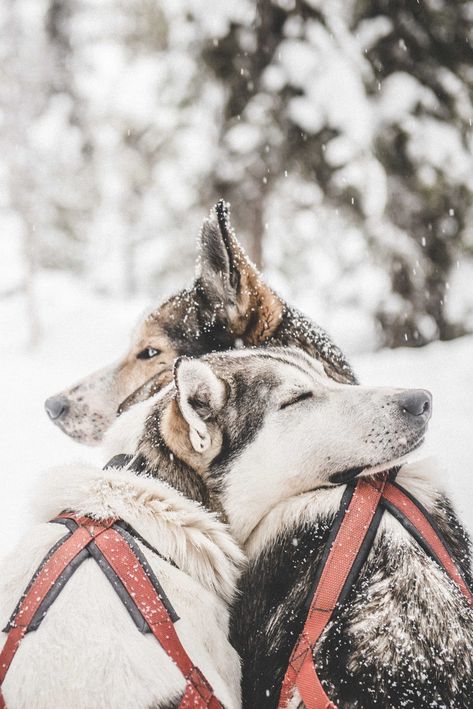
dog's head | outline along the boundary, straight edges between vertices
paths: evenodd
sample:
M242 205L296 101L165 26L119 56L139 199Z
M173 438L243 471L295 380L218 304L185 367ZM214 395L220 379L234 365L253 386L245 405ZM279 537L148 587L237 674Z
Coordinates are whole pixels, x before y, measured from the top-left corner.
M180 356L197 357L210 352L230 349L240 345L255 347L270 345L291 345L300 347L321 360L328 374L339 381L355 382L354 375L343 355L322 330L284 303L263 281L254 266L250 263L230 226L226 205L220 201L203 225L200 235L196 277L193 287L170 298L147 317L136 330L127 354L121 360L90 375L73 386L49 398L44 404L50 419L72 438L87 444L98 444L116 416L146 394L151 396L171 380L173 361Z
M158 401L147 402L141 410L142 422L146 420L141 446L146 442L146 456L150 458L157 427L168 452L202 476L206 485L222 506L235 535L242 543L265 514L281 501L319 486L338 484L360 475L373 474L399 463L422 443L431 414L431 396L427 391L358 387L338 383L328 378L319 362L296 349L269 348L265 350L243 350L205 356L198 360L182 358L176 362L173 387ZM153 407L159 408L159 415L153 416Z

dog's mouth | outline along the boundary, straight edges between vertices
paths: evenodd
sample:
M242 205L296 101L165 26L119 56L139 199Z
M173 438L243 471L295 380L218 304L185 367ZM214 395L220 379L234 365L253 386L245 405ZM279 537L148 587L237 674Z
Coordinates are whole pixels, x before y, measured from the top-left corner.
M408 446L408 447L400 456L373 464L369 465L358 466L341 471L331 475L329 481L334 484L345 484L360 476L367 477L372 476L380 473L387 472L407 462L409 456L420 448L423 444L425 440L425 436L423 433L418 439Z

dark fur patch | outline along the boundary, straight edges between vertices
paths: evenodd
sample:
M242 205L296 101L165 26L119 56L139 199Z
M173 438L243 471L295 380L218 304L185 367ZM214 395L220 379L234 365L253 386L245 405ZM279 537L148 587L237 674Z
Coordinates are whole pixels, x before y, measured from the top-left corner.
M299 348L322 362L328 376L342 383L357 384L356 376L341 350L334 344L326 332L299 311L285 304L283 310L282 320L278 328L265 344L272 346L289 346Z
M248 709L268 709L277 707L282 682L295 641L302 629L305 621L305 605L334 517L320 520L311 527L297 527L277 541L277 545L267 548L259 558L251 562L242 577L239 586L240 593L232 610L231 641L242 657L243 665L243 705Z
M164 400L160 401L147 418L144 432L138 446L139 455L135 459L130 467L140 474L151 475L167 483L187 497L198 502L207 507L213 507L209 491L207 487L199 474L184 462L175 456L168 447L161 432L161 417L169 397Z
M437 512L435 520L453 555L467 584L473 591L473 582L471 560L472 556L471 540L460 522L450 502L446 497L442 496L437 505Z
M471 652L473 647L472 614L456 589L450 589L456 600L456 609L452 612L447 601L443 608L432 600L427 588L420 592L419 585L428 584L429 569L433 563L417 548L410 545L393 549L383 537L377 544L358 581L325 637L317 657L319 675L340 707L362 707L368 709L394 708L425 709L432 707L444 707L449 709L470 707L473 694L473 680L470 661L463 664L458 661L457 652ZM460 648L449 643L449 623L458 623L463 630L464 646ZM384 624L370 623L369 615L375 606L381 608L389 605L389 612L380 612L379 617L385 619ZM417 569L425 569L426 578L411 578L408 569L415 560ZM367 621L365 628L354 625L361 619Z
M218 332L217 317L210 302L204 303L205 297L197 282L196 286L191 290L184 291L170 298L167 302L158 312L160 325L172 344L179 356L199 356L217 350L231 348L231 339L228 334L224 337L225 343L221 342L222 338Z
M269 371L261 373L256 377L250 373L240 371L232 373L226 372L226 382L228 390L228 396L227 403L222 414L218 416L216 420L223 433L223 442L220 452L210 466L209 476L212 480L212 488L217 489L215 482L223 479L225 472L235 456L239 455L253 440L261 428L268 403L267 395L276 385L275 378ZM242 411L246 412L244 417L238 414Z
M434 563L410 540L393 547L385 536L379 536L355 584L323 637L317 656L318 673L328 694L340 709L387 709L444 707L450 709L466 709L473 706L473 613L457 589L444 576L434 592L432 580L438 571ZM281 685L292 649L305 621L305 604L329 532L330 518L315 519L312 527L297 527L287 532L251 563L241 579L241 594L232 611L232 640L243 659L243 705L249 709L268 709L277 707ZM464 534L456 521L451 529L450 515L443 502L435 516L453 550L455 559L464 568L469 553Z

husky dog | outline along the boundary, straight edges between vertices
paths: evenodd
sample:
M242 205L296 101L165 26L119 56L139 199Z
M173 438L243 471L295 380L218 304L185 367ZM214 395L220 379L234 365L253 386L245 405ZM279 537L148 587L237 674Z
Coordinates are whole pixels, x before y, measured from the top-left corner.
M321 363L298 350L271 348L208 355L197 361L180 361L176 377L187 385L178 387L178 399L162 399L161 428L172 434L165 439L174 456L201 473L211 493L220 500L233 534L250 557L233 610L232 639L243 660L243 705L248 709L275 708L292 649L305 621L307 603L319 561L346 486L339 482L358 474L369 475L400 465L397 481L423 504L440 527L466 580L470 583L470 545L445 496L433 486L426 465L405 462L405 456L421 445L431 413L431 397L427 391L353 387L328 379ZM327 692L339 709L424 708L464 709L473 706L473 613L461 593L389 513L385 512L368 558L346 602L326 630L317 647L316 668ZM297 693L290 702L291 709L303 707Z
M196 279L192 288L173 296L145 318L135 331L127 354L117 362L87 377L70 388L48 399L45 403L46 410L52 421L71 437L85 444L98 444L116 416L121 403L120 412L134 402L132 393L149 380L149 395L170 382L172 365L176 357L184 355L196 357L209 352L227 350L239 345L250 347L270 345L290 345L299 347L321 360L328 375L338 381L355 383L355 377L343 354L330 340L324 331L296 310L290 307L265 284L256 269L249 261L231 229L226 205L220 201L203 224L200 236Z
M146 431L135 429L133 417L143 421L138 404L130 413L126 434L129 438L133 432L152 461L143 476L136 468L101 470L90 466L76 465L52 471L41 495L41 518L48 521L65 509L98 519L118 517L137 533L135 541L164 590L179 618L175 628L187 653L213 687L215 695L226 709L238 709L240 705L240 659L228 641L229 621L229 603L233 596L243 557L224 524L202 506L208 502L202 477L205 472L202 456L199 460L199 474L179 459L171 456L161 435L158 413L147 424ZM94 560L86 559L77 569L50 607L38 628L25 636L7 673L2 690L8 709L50 709L54 707L129 709L178 709L186 685L183 675L152 635L139 632L122 602ZM2 566L0 576L0 627L4 628L17 602L41 561L64 534L63 525L44 522L32 529ZM4 643L0 632L0 650Z

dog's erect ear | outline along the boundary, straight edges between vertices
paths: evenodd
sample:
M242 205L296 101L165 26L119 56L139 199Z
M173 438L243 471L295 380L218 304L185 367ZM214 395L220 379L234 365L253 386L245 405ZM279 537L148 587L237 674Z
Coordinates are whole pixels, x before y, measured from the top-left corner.
M120 404L117 411L117 415L120 415L137 403L144 401L150 398L161 391L165 387L173 381L172 369L168 369L152 377L148 380L125 399Z
M189 438L193 448L198 453L204 453L212 446L211 432L208 424L223 407L226 397L226 388L224 382L216 375L208 364L202 361L183 357L177 360L174 371L174 377L177 394L177 403L183 418L189 426Z
M220 200L203 224L200 236L200 250L197 262L196 277L197 290L203 298L202 310L207 312L209 323L217 323L235 337L242 338L246 345L260 345L272 334L279 324L282 314L282 302L262 280L256 268L250 261L236 237L230 224L229 205Z
M208 218L203 221L200 237L200 250L197 263L196 275L208 289L208 295L218 299L227 307L235 306L241 278L241 268L245 266L242 261L243 254L230 225L229 210L228 204L220 200L211 211ZM247 268L253 268L249 262Z

